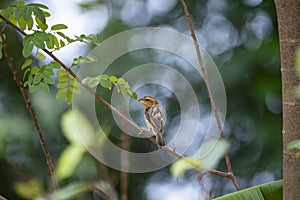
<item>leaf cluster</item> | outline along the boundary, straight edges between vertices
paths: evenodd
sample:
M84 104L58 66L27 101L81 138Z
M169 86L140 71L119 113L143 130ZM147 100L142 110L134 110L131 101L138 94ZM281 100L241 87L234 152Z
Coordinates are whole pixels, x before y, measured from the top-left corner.
M59 50L67 45L75 42L79 42L91 45L98 45L99 42L96 36L92 34L88 35L81 34L81 35L72 37L65 35L61 30L69 28L64 24L57 24L50 26L47 23L47 18L51 16L46 5L38 4L34 3L26 4L23 2L16 2L11 4L6 8L2 10L0 14L10 20L10 22L24 30L26 30L26 35L24 32L23 46L22 53L24 57L29 57L36 47L36 56L41 60L45 60L46 56L39 52L39 49L46 49L50 51L54 51ZM49 85L55 84L54 74L53 69L58 70L57 73L58 78L56 87L59 89L56 95L56 99L65 99L68 104L71 104L72 100L72 93L76 94L80 93L79 87L80 85L78 81L67 72L59 67L62 67L56 62L52 62L39 67L33 64L35 62L31 59L27 59L21 68L24 72L23 78L25 87L29 87L29 92L34 92L40 89L46 92L49 92ZM100 75L99 77L91 78L89 77L84 80L90 86L95 86L95 81L97 78L96 85L99 84L105 88L111 89L114 84L124 97L128 95L134 98L137 98L136 94L130 90L130 86L124 79L106 75ZM86 57L81 56L73 59L72 67L81 64L85 62L89 63L97 61L92 57ZM2 49L2 41L0 41L0 49ZM0 51L0 59L2 56L2 51Z
M53 77L54 73L53 70L55 69L59 69L60 65L56 62L51 62L48 64L42 65L39 69L39 67L33 64L33 60L31 59L27 59L22 66L22 70L24 70L24 74L23 77L24 81L27 77L27 79L24 83L24 87L29 87L29 92L34 92L38 90L39 89L43 90L45 92L49 92L49 84L54 84L55 82L54 78Z
M131 98L136 99L137 99L137 94L130 89L130 86L128 82L122 78L118 78L115 76L110 76L106 74L101 74L101 75L94 77L87 77L81 81L83 82L81 83L89 85L91 87L95 87L99 85L99 84L104 88L111 90L114 85L117 89L117 91L123 95L123 97L126 97L128 94Z

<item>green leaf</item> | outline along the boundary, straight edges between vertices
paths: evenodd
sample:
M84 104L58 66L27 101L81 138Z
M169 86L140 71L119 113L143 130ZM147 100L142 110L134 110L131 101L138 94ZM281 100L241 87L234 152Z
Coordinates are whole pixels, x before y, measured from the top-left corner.
M31 30L32 30L33 26L34 23L32 18L30 18L27 22L28 29Z
M71 105L72 103L72 91L68 89L67 92L66 97L66 101L68 105Z
M29 87L29 91L30 93L34 93L35 92L39 89L40 85L30 85Z
M99 82L102 87L110 89L112 88L112 83L108 80L104 79L100 79Z
M68 82L59 82L56 87L59 89L66 88L68 86Z
M61 89L57 92L56 97L57 100L61 99L66 97L67 93L67 88L62 88L64 89Z
M19 197L21 197L25 199L33 199L43 194L44 193L43 189L43 185L41 181L37 179L32 179L24 181L19 181L14 184L14 189L16 193L17 193Z
M33 66L31 69L31 73L33 74L37 74L39 72L39 68L37 66Z
M296 50L296 55L295 56L296 60L295 58L296 62L296 69L298 76L299 80L300 78L300 48L299 46Z
M50 9L48 7L42 4L35 3L32 3L28 4L28 6L32 6L37 7L44 9Z
M43 53L37 52L37 57L41 60L45 60L46 58L47 57L42 54Z
M44 82L48 84L54 84L55 82L55 80L51 77L44 77Z
M111 82L117 82L118 80L119 79L115 76L110 76L109 79Z
M33 63L33 60L31 59L27 59L24 63L21 68L23 70L28 67Z
M51 28L52 31L65 29L69 28L64 24L56 24L57 25L53 25Z
M42 73L38 73L34 76L33 80L33 84L39 84L41 81L43 77L43 74Z
M67 75L66 71L62 69L60 70L58 70L57 73L58 76L62 76Z
M41 82L40 85L40 89L45 92L47 93L51 90L50 89L47 83L43 82Z
M217 198L213 199L216 200L242 200L246 199L265 200L281 200L283 195L282 190L282 180L278 180L280 181L276 181L256 186L242 190Z
M94 87L98 85L99 83L99 78L97 77L87 77L86 80L87 78L86 82L90 87Z
M24 81L26 76L29 71L30 73L30 70L32 69L28 68L24 71L23 80ZM24 85L26 88L25 82ZM30 82L30 84L31 84L31 83Z
M64 33L57 31L59 32L56 32L58 35L65 39L66 37Z
M49 67L59 69L60 68L60 64L57 62L52 62L48 64Z
M39 28L41 28L44 32L48 27L48 25L44 23L38 18L36 18L36 22L37 22Z
M300 140L298 139L294 140L292 142L288 143L287 148L288 150L295 149L300 149Z
M22 53L24 57L28 57L31 53L34 47L34 44L30 41L25 39L27 36L24 38L23 43L23 48Z
M58 180L62 180L66 178L68 178L73 174L81 159L85 152L85 149L83 145L79 144L71 144L64 149L58 160L56 168L56 175Z
M59 76L58 81L59 83L63 83L68 81L69 78L68 75L62 75L64 76Z
M131 97L134 99L138 99L137 93L136 92L132 92Z
M24 29L22 30L26 29L26 26L27 24L23 18L22 16L18 21L18 23L21 29Z
M99 183L87 182L74 183L74 182L64 187L60 187L58 191L59 192L55 192L39 197L34 200L41 200L58 199L63 200L76 199L80 196L81 196L85 193L91 192L95 190L100 191L105 191L107 194L112 193L113 190L109 184L103 181L99 181ZM117 197L113 197L109 199L118 199ZM111 191L106 191L109 190Z
M126 88L122 87L120 87L121 95L122 93L123 97L126 97L127 92Z

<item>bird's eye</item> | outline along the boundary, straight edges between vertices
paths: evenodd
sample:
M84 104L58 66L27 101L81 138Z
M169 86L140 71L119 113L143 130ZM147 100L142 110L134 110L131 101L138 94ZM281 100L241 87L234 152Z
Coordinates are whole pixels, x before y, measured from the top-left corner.
M144 99L147 101L149 101L149 99Z

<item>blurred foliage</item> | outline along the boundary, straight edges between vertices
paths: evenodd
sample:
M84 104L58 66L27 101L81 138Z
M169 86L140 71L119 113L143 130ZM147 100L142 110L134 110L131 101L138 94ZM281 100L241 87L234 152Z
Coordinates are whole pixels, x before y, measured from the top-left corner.
M187 2L200 44L211 54L219 69L225 85L227 100L227 113L224 131L228 140L233 170L243 188L282 178L281 91L279 46L275 6L273 0L257 1L246 0L240 1L194 0ZM0 59L0 175L1 179L0 188L0 194L9 199L21 199L14 187L16 183L37 179L48 194L49 182L48 169L36 133L29 116L22 97L13 79L5 59ZM156 4L151 1L92 0L81 2L82 13L94 11L101 6L107 10L108 20L104 28L97 36L100 41L127 29L147 26L152 27L169 27L189 35L189 29L180 2L175 0L165 4L161 2ZM73 143L64 136L64 130L60 126L63 113L69 108L62 102L55 100L55 92L46 93L38 92L30 95L35 110L53 160L60 160L62 152ZM199 98L203 114L210 111L209 101L202 81L195 78L193 70L186 70L172 56L153 51L145 52L137 51L119 58L107 69L107 74L114 74L119 78L133 66L154 61L158 54L164 55L162 61L172 60L171 65L180 69L190 81ZM73 168L73 174L59 183L66 188L80 181L83 188L93 181L107 178L116 191L120 192L120 183L119 172L100 165L94 168L94 161L89 155L83 155L77 166ZM173 180L167 167L156 172L140 174L129 174L129 200L149 198L149 185L156 182L160 186ZM4 29L11 53L21 81L23 76L21 68L25 60L22 54L22 37L8 26ZM137 90L137 94L146 93L158 95L165 104L169 119L180 115L178 102L175 96L154 86L146 86ZM96 103L97 115L106 117L100 123L109 125L109 138L116 144L121 145L121 131L113 122L113 117L110 111L100 103ZM233 184L230 180L214 176L208 175L211 180L211 195L215 197L235 191ZM148 152L156 148L154 144L139 138L131 138L131 150L138 152ZM141 115L142 109L135 104L134 100L129 100L133 108L131 113L133 118L139 125L143 126ZM98 88L97 90L108 102L111 97L111 91ZM73 199L94 199L89 187L85 192L89 193ZM187 171L182 178L187 180L196 175ZM225 162L221 160L216 169L226 170ZM0 1L1 9L12 1ZM168 195L156 189L157 196ZM199 191L199 185L193 184L194 190ZM55 15L55 9L50 9L51 15ZM176 194L179 188L168 193ZM182 183L180 187L186 186Z

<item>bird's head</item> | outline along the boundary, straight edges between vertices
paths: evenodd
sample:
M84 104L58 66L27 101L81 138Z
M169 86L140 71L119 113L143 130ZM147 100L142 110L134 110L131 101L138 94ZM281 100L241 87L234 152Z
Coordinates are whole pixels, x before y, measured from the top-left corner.
M145 106L148 107L154 106L158 104L157 100L153 97L149 96L144 96L144 97L138 100L138 102L139 102Z

